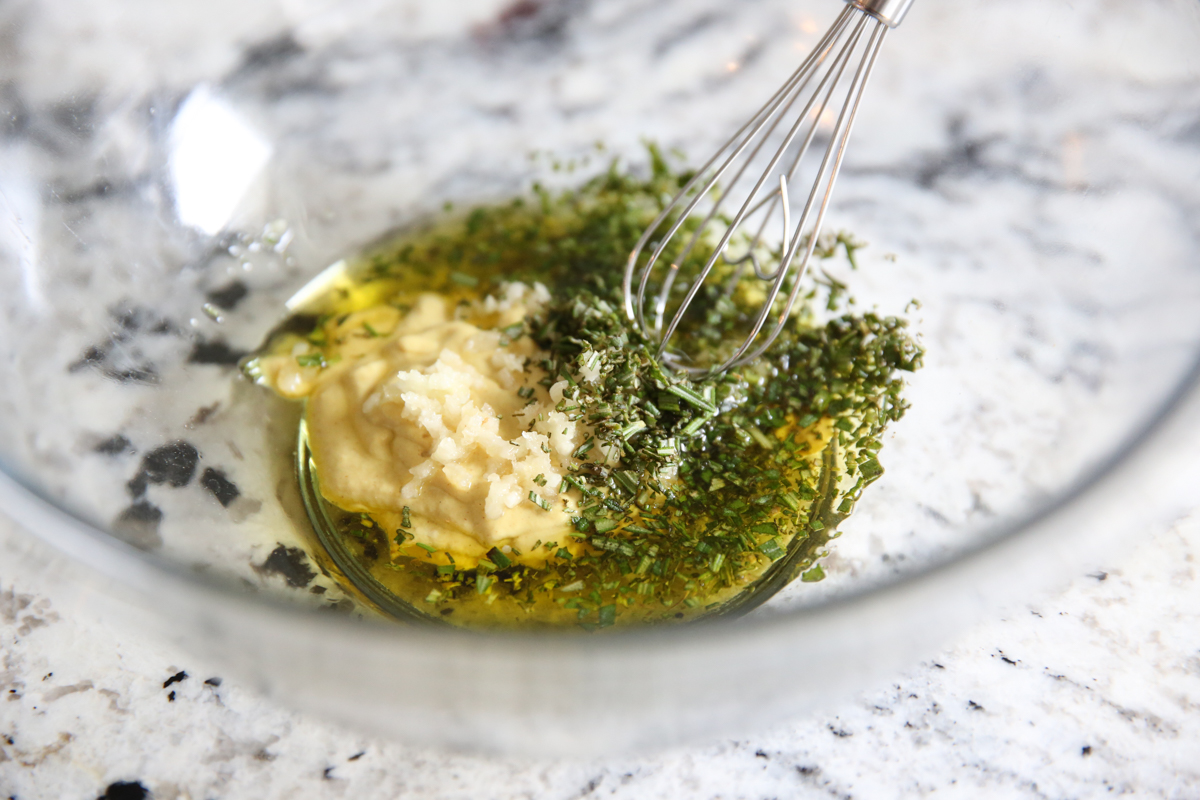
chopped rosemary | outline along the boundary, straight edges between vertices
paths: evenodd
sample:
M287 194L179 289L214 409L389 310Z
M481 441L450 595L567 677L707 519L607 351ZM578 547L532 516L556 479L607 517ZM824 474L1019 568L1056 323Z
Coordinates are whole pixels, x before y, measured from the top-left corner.
M319 353L309 353L296 356L296 362L303 367L326 367L326 361L323 355Z
M632 437L641 431L646 430L647 426L646 422L642 420L636 420L621 428L618 432L618 436L622 439L627 441Z
M712 403L688 387L680 385L671 385L665 388L667 392L689 403L704 412L711 414L716 413L717 409Z
M493 548L488 551L487 557L497 568L502 569L509 567L513 563L507 555L497 548Z
M776 539L772 538L765 541L759 545L758 549L771 560L775 561L784 556L786 552L779 545Z
M565 529L541 536L557 540L517 550L489 546L483 557L455 554L420 541L408 506L401 509L396 545L416 544L437 559L413 558L399 545L371 572L416 606L423 599L459 624L488 620L521 625L538 619L599 629L634 621L676 620L745 601L756 581L771 573L812 582L825 578L817 557L867 485L881 476L882 433L906 411L900 374L920 367L922 351L899 316L847 312L848 288L819 267L819 261L844 257L857 269L861 244L845 232L824 237L815 244L812 283L778 341L762 358L726 373L699 379L669 369L656 357L657 345L626 319L620 285L625 259L646 226L692 174L670 169L660 153L652 149L650 175L638 177L615 166L582 186L556 194L537 186L534 197L478 209L427 233L408 237L365 256L367 280L392 281L381 302L407 311L420 291L440 291L461 309L512 280L547 285L550 299L519 323L488 322L505 347L519 339L539 353L513 391L525 409L565 386L555 410L585 432L568 457L542 443L558 474L543 471L514 493L549 514L561 515ZM752 323L753 300L721 291L734 276L734 266L719 260L679 328L698 351L722 359ZM347 307L316 321L305 346L322 350L294 357L300 366L327 367L337 358L337 328ZM681 267L680 289L710 257L714 243L702 240L687 255L672 242L662 256ZM371 559L377 530L358 523L344 530L355 552ZM387 338L364 321L368 338ZM757 285L745 278L748 297Z
M824 571L820 564L816 564L810 569L801 574L801 580L804 582L817 582L822 580L826 577Z

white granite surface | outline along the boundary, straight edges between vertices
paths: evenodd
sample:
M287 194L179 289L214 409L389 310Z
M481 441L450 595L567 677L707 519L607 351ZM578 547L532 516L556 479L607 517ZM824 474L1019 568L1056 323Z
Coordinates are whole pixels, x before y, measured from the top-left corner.
M65 3L0 8L2 30L24 46L3 72L0 186L5 217L30 219L44 262L0 293L0 340L22 344L0 406L0 452L88 515L146 549L313 602L338 602L338 592L308 569L270 473L241 415L252 414L230 362L257 343L287 295L323 264L447 198L473 200L524 188L530 148L577 154L601 138L627 157L647 135L699 155L805 50L835 4L782 1L664 0L534 3L475 0L450 13L442 2L207 2L152 14L161 3ZM890 473L848 525L814 599L921 561L1064 484L1111 449L1173 379L1196 343L1200 91L1180 52L1195 36L1195 17L1174 24L1164 0L1143 16L1134 2L1015 0L988 4L985 37L955 2L928 0L890 45L839 189L834 220L873 241L853 290L891 311L920 296L930 364L912 386L913 411L886 451ZM372 740L289 711L154 639L106 628L87 608L68 605L54 575L16 573L2 555L17 542L7 519L0 528L0 798L313 798L990 797L1200 797L1200 587L1194 575L1200 519L1189 518L1159 537L1130 531L1137 548L1054 599L981 623L937 656L827 712L740 740L598 763L497 761ZM240 245L176 226L163 155L172 142L166 118L203 85L217 86L276 150L263 183L244 198ZM249 253L241 245L281 216L297 234L288 254ZM179 473L146 480L148 458L176 448ZM200 306L239 285L220 322ZM289 588L269 561L276 555L303 573ZM92 75L103 74L108 93L89 94ZM1054 70L1040 62L1045 54L1068 53ZM39 301L57 314L29 320Z
M452 754L365 737L280 707L154 640L102 627L85 609L59 606L54 575L12 575L3 565L19 534L6 519L0 529L0 797L34 800L152 797L158 800L461 798L673 798L1083 798L1119 795L1178 799L1200 797L1200 516L1193 515L1161 535L1143 539L1104 572L1079 576L1063 595L980 623L940 653L835 708L747 738L603 761L543 763Z

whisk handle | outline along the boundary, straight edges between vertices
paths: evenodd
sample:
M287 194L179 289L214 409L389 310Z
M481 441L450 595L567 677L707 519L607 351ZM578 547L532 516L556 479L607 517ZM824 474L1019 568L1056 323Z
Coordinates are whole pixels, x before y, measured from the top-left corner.
M897 27L902 21L912 4L913 0L845 0L848 4L867 13L881 21L891 28Z

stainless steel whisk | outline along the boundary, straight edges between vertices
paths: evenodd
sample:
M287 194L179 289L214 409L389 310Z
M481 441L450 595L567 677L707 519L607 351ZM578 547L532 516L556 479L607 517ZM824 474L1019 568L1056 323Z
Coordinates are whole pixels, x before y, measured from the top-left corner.
M776 93L695 174L640 237L627 262L623 284L625 310L628 318L659 341L658 356L673 367L695 373L717 373L758 357L779 337L800 293L802 277L815 250L859 104L887 31L901 23L913 0L846 0L847 5L805 60ZM747 337L731 356L716 367L694 366L687 355L668 349L682 318L720 257L735 268L726 285L731 293L748 264L759 280L769 283L767 295ZM736 214L727 223L710 257L691 283L664 328L671 292L684 262L715 221L726 223L720 212L727 200L743 198ZM690 217L699 220L681 251L669 265L655 287L647 324L647 294L662 254ZM779 211L782 216L783 234L778 265L770 272L761 264L766 228ZM788 188L799 172L814 174L807 200L793 229ZM818 167L805 158L813 142L834 117L832 109L839 109ZM726 252L738 231L756 226L744 253L734 258ZM650 245L657 229L674 214L678 214L661 239ZM649 244L650 256L639 268L639 259ZM763 332L772 314L776 319L767 334ZM747 172L758 179L747 189ZM776 308L777 298L786 289L784 303ZM790 127L780 124L794 118ZM749 169L761 164L757 173Z

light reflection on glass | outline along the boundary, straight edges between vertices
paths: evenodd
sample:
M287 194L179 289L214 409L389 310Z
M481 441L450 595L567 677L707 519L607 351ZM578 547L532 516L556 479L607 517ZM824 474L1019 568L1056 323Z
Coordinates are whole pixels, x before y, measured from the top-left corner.
M194 89L182 105L172 124L170 166L177 214L180 222L210 234L220 231L233 215L239 203L271 155L271 145L206 85Z
M41 219L40 195L23 165L20 155L10 150L0 154L0 257L13 260L19 271L24 298L30 309L39 310L45 306L45 298L38 270L39 240L39 226Z

